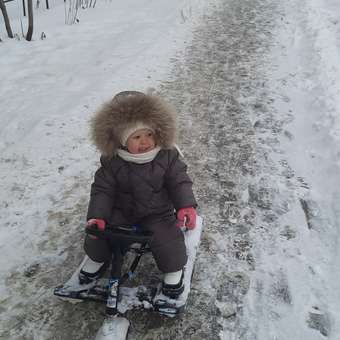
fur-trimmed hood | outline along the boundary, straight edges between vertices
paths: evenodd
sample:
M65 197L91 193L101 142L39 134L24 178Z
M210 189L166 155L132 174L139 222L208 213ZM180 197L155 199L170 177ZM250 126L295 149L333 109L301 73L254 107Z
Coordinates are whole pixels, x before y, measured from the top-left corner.
M124 131L137 124L142 123L152 128L155 132L156 144L165 150L174 147L176 136L176 114L175 110L160 98L153 95L145 94L135 91L125 91L119 93L111 100L103 104L99 110L95 114L91 121L91 136L93 141L96 146L104 156L111 157L116 154L121 145L122 135Z

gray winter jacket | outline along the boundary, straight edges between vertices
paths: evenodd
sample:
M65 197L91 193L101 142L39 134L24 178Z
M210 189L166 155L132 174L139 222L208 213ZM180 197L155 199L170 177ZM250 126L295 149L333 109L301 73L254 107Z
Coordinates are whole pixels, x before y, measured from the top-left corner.
M94 218L99 218L104 219L107 223L115 225L126 221L130 223L137 223L141 220L148 217L169 215L180 208L187 207L196 207L197 205L192 189L192 182L187 173L187 165L180 159L177 149L167 149L159 152L153 161L143 164L137 164L123 160L118 155L111 158L101 156L101 167L96 171L94 182L91 188L91 196L88 211L87 219Z

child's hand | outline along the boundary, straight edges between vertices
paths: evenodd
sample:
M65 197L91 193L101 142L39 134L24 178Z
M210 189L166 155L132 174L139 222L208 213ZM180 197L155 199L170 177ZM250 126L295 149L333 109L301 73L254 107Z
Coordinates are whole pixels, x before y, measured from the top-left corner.
M189 207L187 208L182 208L177 211L177 221L178 219L177 226L180 227L184 226L187 227L189 229L194 229L196 226L196 212L194 208L193 207Z
M90 227L96 225L97 227L100 231L104 231L105 227L105 223L106 224L104 220L102 219L91 219L87 221L87 227Z

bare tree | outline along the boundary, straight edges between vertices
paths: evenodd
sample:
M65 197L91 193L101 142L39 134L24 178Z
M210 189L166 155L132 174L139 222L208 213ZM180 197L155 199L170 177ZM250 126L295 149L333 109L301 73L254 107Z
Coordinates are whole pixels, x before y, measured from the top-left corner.
M33 0L29 0L27 1L28 11L28 29L27 33L26 38L27 41L31 41L33 33Z
M0 0L0 8L2 12L4 19L5 24L7 33L9 38L13 38L14 37L12 31L9 18L8 15L4 1L5 0Z

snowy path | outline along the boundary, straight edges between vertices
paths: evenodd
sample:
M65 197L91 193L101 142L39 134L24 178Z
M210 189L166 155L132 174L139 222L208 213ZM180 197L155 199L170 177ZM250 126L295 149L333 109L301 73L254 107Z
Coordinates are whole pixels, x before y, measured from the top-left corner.
M87 143L86 126L89 112L120 86L133 86L137 76L142 87L153 86L179 108L181 126L180 143L189 164L205 226L187 311L180 320L163 318L158 315L137 311L127 313L132 322L128 340L146 339L299 340L338 339L340 299L336 286L340 280L339 229L340 209L335 205L339 198L340 135L339 108L339 17L335 0L288 1L252 0L222 0L210 2L185 51L172 57L171 50L176 44L184 46L184 35L155 35L152 30L140 30L136 36L133 27L119 50L127 59L121 64L110 65L111 56L106 46L122 32L122 27L105 38L104 46L100 46L98 36L92 37L100 50L94 71L85 70L72 59L68 66L79 75L78 79L69 76L68 69L60 73L60 83L53 84L49 68L42 62L41 71L31 92L32 102L25 97L18 101L12 91L15 81L22 81L25 91L29 91L33 68L17 75L8 88L0 88L8 112L14 112L1 127L1 171L2 209L6 211L5 228L1 229L1 249L6 255L0 264L10 275L1 275L1 339L91 339L101 324L104 310L101 305L86 303L70 306L51 297L51 288L66 279L80 261L82 232L78 222L84 220L91 172L96 168L95 153ZM147 11L165 11L167 20L156 21L161 32L173 19L185 24L191 18L194 1L177 1L176 5L165 8L150 5L135 21L144 23L140 27L147 27ZM46 47L50 52L60 47L54 61L67 56L62 51L69 36L65 29L61 33L62 39ZM145 261L144 272L149 272L149 280L158 279L152 261ZM44 117L47 105L55 93L51 115ZM41 75L50 82L52 93L41 83ZM174 42L172 46L165 47L163 36ZM128 42L139 45L140 49L132 50ZM89 37L82 45L84 49L92 42ZM103 83L92 93L93 84ZM0 75L11 74L1 67ZM13 47L12 57L20 58ZM35 44L38 52L45 45ZM133 53L138 53L141 57L136 60ZM121 81L111 81L113 75Z
M164 94L172 93L174 99L181 98L180 111L193 115L192 131L185 130L182 138L186 155L191 161L206 227L197 269L192 305L181 329L186 329L181 338L203 339L323 339L327 337L337 340L339 325L339 296L336 285L339 280L339 210L335 207L339 196L339 188L338 102L336 95L339 91L337 76L339 68L333 57L338 55L339 45L335 44L338 31L333 28L338 19L324 2L303 3L291 1L284 6L278 2L266 1L225 1L196 33L192 46L187 52L187 64L178 65L179 75L173 83L164 87ZM200 330L192 333L193 323L200 326ZM324 44L325 38L335 45ZM291 75L297 70L296 79ZM314 128L310 133L306 127ZM316 109L309 111L317 103Z

